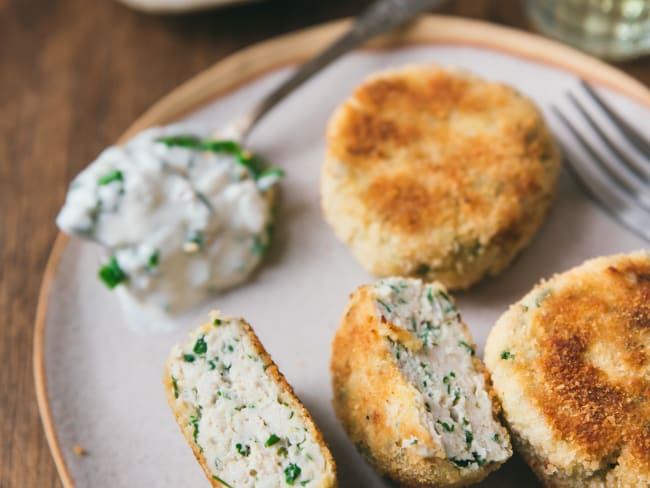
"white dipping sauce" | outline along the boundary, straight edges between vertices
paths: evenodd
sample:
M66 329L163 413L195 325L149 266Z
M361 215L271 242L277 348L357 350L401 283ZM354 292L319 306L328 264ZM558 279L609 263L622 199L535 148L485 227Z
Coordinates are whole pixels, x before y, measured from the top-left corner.
M205 299L208 295L234 286L244 281L260 262L271 238L273 188L282 175L281 171L270 169L257 173L230 152L211 152L159 142L161 138L190 137L197 141L208 139L208 130L193 124L184 123L145 130L124 145L109 147L71 182L64 206L57 217L57 224L64 232L96 241L107 248L109 275L104 281L118 288L129 319L136 326L156 330L150 319L181 312Z

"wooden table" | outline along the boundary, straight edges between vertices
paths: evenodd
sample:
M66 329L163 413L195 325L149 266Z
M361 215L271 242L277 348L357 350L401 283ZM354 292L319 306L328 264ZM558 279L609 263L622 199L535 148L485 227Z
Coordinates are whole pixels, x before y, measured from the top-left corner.
M56 231L54 218L63 200L68 182L104 147L112 143L128 125L152 103L186 79L239 48L279 34L355 13L368 1L333 1L275 0L213 12L174 17L149 16L132 11L109 0L0 0L0 155L0 354L2 365L0 377L0 488L61 486L43 434L35 400L31 362L33 321L41 277ZM491 20L497 23L524 28L528 27L519 1L462 0L447 4L441 12ZM620 65L627 72L650 85L650 58Z

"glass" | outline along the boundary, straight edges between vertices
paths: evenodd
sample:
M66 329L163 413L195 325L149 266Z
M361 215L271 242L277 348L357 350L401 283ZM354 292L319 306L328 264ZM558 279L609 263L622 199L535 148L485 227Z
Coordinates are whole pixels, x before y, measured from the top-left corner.
M544 34L575 46L596 56L610 60L620 60L629 59L650 53L650 0L526 0L527 14L537 28Z

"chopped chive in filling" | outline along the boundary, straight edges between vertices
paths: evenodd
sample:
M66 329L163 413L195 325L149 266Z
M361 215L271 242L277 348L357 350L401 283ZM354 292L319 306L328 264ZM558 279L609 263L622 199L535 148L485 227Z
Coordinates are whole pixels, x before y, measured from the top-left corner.
M264 445L266 446L264 447L269 447L277 443L280 439L276 434L271 434L269 438L266 441Z
M113 182L118 181L120 182L124 181L123 174L121 171L116 169L106 174L98 179L97 182L99 186L107 185Z
M114 288L121 283L127 280L128 278L127 274L121 269L118 263L116 258L112 256L108 263L101 267L98 274L99 277L110 290Z
M212 475L212 478L219 482L228 488L233 488L232 485L229 484L222 479L215 475Z
M186 362L190 362L188 363L194 362L195 358L195 356L191 354L183 354L183 360Z
M158 266L159 262L159 252L157 249L149 258L147 264L147 268L152 269L156 268Z
M213 321L213 325L216 327L218 327L222 325L222 320L218 318L215 318Z
M455 425L451 425L447 423L440 420L435 421L440 425L441 425L444 430L448 432L453 432L455 428Z
M195 353L199 355L205 354L207 351L207 344L205 341L204 336L200 336L197 340L194 346L193 351Z
M177 399L179 398L179 392L178 388L177 379L173 376L171 376L171 378L173 390L174 397Z
M503 350L500 356L502 360L514 359L515 355L510 352L506 350Z
M235 447L237 451L240 455L244 457L248 457L250 454L250 446L246 445L242 445L241 443L237 443Z
M475 351L473 347L468 344L467 342L463 341L459 341L459 345L467 349L470 354L470 355L474 356L475 355Z
M383 300L377 299L377 302L389 313L391 313L392 310L390 306L386 304Z
M473 440L473 433L470 431L469 430L465 430L465 440L469 448Z
M198 444L198 440L197 440L199 432L199 421L198 417L194 416L190 416L190 423L193 427L193 436L194 442Z
M285 476L285 480L288 485L293 485L301 473L301 468L297 465L292 463L284 470Z

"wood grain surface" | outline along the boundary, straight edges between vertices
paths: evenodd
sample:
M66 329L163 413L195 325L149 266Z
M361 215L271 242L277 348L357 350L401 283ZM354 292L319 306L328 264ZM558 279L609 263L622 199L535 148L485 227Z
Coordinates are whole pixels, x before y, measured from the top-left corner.
M68 182L104 147L115 141L132 121L161 96L185 80L237 49L276 35L355 13L368 2L362 0L306 2L302 0L272 0L212 12L173 17L149 16L132 11L109 0L0 0L0 207L0 356L3 360L0 375L0 488L61 486L42 431L35 400L32 366L32 333L37 296L44 266L56 233L54 218L63 200ZM448 3L440 12L490 20L505 25L529 29L519 1L462 0ZM619 65L629 74L650 85L650 58Z

